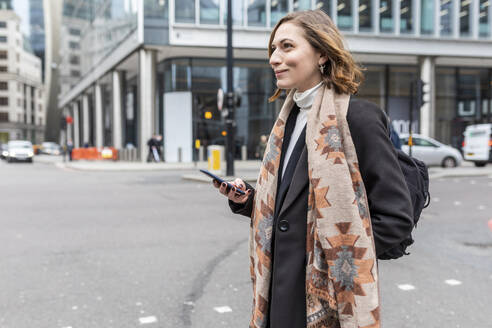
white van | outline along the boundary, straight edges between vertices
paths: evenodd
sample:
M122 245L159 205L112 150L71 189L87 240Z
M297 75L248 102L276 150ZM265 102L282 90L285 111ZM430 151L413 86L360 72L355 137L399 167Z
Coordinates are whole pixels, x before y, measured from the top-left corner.
M474 162L475 166L480 167L485 166L488 162L492 162L492 124L478 124L476 125L471 125L467 126L464 133L463 152L465 160Z

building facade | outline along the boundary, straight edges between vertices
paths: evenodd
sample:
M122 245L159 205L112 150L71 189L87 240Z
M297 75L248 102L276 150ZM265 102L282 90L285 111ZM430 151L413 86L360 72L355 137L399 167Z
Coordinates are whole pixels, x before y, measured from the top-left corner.
M234 26L234 87L242 91L242 104L236 111L236 145L247 147L248 158L253 158L261 134L268 134L282 104L267 102L275 87L275 80L268 63L266 47L271 29L280 18L292 10L323 9L344 34L348 47L365 69L366 80L356 96L375 102L388 113L397 132L409 131L410 82L420 77L428 86L427 102L414 113L412 125L416 131L457 147L461 144L462 134L467 124L492 121L492 5L486 0L234 0L232 13ZM222 132L224 125L216 104L217 89L226 87L226 0L103 0L97 1L65 0L64 5L74 10L64 10L67 25L83 11L88 15L80 28L80 74L60 96L59 107L74 116L75 124L70 132L76 146L84 144L121 148L131 145L138 147L141 160L146 158L146 142L155 132L163 135L166 161L178 161L178 151L186 162L196 159L195 141L199 139L202 145L223 144Z
M41 75L41 60L34 55L28 39L20 31L20 18L13 10L0 10L0 142L7 142L8 140L23 139L38 143L44 139L45 111L43 98L44 94Z

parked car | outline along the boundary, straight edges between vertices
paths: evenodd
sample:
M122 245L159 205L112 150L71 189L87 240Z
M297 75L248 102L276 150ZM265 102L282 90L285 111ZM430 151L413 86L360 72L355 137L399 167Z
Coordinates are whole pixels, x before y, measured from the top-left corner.
M474 162L475 166L480 167L485 166L488 162L492 162L492 124L479 124L475 125L471 125L467 126L464 133L463 150L464 158L465 160Z
M16 161L23 161L32 163L33 161L34 152L32 144L30 141L20 140L13 141L8 141L8 152L7 161L10 163Z
M6 144L1 144L0 147L0 158L2 159L6 159L8 155L8 145Z
M443 144L432 138L413 133L412 138L413 142L412 151L412 156L424 162L428 166L455 167L461 165L463 159L461 153L456 149L448 145ZM408 134L401 134L400 137L403 151L408 154L409 150L408 142L409 136Z
M60 155L62 152L61 146L54 142L44 142L41 144L41 148L40 151L42 154L53 155Z

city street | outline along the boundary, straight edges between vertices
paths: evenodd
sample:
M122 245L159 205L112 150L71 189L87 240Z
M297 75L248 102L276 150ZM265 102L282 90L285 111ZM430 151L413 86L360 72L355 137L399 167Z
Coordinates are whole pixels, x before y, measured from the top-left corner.
M252 300L247 248L249 220L231 213L224 198L209 184L184 180L180 176L193 171L174 170L113 172L79 171L34 160L34 164L10 164L0 161L0 181L2 188L0 200L0 241L0 328L84 328L171 327L175 328L248 327ZM379 261L380 268L383 328L439 328L443 327L492 328L491 296L492 292L492 233L487 224L492 218L492 176L440 178L431 180L432 204L424 213L414 235L415 243L410 249L411 255L395 261Z

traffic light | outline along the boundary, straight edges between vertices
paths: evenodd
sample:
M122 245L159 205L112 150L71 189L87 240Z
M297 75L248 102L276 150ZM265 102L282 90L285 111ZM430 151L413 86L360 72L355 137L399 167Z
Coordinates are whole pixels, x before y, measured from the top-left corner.
M65 130L67 126L66 116L65 118L65 116L61 116L60 119L60 129Z
M416 100L417 108L421 108L424 104L428 102L428 83L426 83L420 79L419 78L416 82Z

